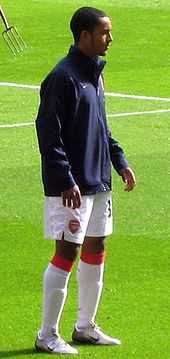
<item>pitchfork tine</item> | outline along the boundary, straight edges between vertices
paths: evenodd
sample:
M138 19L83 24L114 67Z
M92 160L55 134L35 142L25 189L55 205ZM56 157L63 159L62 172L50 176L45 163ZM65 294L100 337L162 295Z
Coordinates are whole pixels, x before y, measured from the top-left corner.
M24 50L25 47L26 49L26 45L24 41L20 35L19 34L15 26L9 26L9 24L4 12L2 9L2 7L0 7L0 15L5 26L5 29L2 34L4 40L8 46L11 51L12 51L13 55L18 55L16 54Z

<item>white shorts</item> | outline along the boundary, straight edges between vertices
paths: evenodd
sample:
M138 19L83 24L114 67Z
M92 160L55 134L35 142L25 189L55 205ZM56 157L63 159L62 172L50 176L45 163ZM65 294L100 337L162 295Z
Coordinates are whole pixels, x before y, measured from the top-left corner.
M82 196L82 203L80 208L76 209L72 209L63 206L62 199L61 197L45 197L44 215L45 229L45 238L57 240L61 240L63 234L64 232L64 239L67 241L79 244L82 244L85 236L100 237L106 236L112 233L112 200L110 192L101 192L94 195L86 196Z

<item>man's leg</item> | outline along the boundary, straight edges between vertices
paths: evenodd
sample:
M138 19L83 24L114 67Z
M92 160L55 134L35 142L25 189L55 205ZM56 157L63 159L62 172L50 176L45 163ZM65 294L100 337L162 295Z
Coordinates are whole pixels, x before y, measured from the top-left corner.
M63 206L63 200L59 197L45 197L45 238L59 239L56 244L56 252L44 275L44 301L42 326L38 338L38 343L36 340L36 346L39 348L45 345L40 343L41 338L47 338L55 333L58 337L60 319L67 294L67 286L72 266L77 254L79 247L83 243L93 205L94 196L83 196L81 207L74 209ZM53 342L53 346L56 349L51 352L60 352L55 344L56 342L56 338ZM67 353L72 353L69 347ZM60 240L63 232L64 234L63 238Z
M77 276L79 287L79 305L78 316L77 327L81 329L86 327L92 322L94 322L98 307L102 291L103 283L104 261L105 254L104 249L104 237L97 238L93 237L86 237L84 243L82 247L81 255L78 267Z
M59 338L59 325L60 319L66 298L67 294L67 287L72 267L77 255L79 245L65 241L63 237L61 241L56 241L56 250L55 254L47 268L44 274L43 293L43 313L42 326L39 332L38 338L36 342L36 347L39 349L58 353L56 352L75 354L78 352L73 348L64 342L60 343L56 341L56 337Z
M79 299L78 319L74 330L71 338L75 341L98 345L120 345L121 343L119 339L110 337L103 332L94 322L98 307L102 291L103 283L104 261L104 237L86 237L83 245L82 250L80 261L78 267L78 271Z

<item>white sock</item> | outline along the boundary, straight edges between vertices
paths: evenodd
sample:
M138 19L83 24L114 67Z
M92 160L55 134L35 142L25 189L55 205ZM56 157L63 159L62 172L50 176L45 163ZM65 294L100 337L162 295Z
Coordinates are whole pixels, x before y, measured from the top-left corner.
M78 267L77 276L78 283L79 287L79 300L78 319L76 324L78 328L85 328L91 323L89 322L94 322L98 307L102 291L103 281L104 263L98 265L94 265L88 264L80 260Z
M39 334L42 337L50 335L53 330L55 330L57 334L59 330L59 323L62 312L66 298L67 294L67 286L70 275L70 273L63 270L54 266L54 265L50 263L47 268L44 274L43 291L43 313L42 326Z

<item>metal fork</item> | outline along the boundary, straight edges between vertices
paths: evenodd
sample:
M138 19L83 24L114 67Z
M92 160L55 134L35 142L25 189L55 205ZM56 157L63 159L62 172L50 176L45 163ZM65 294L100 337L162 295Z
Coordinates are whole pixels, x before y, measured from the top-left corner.
M27 47L26 44L19 33L18 32L15 26L10 26L3 10L1 6L0 7L0 16L5 26L5 29L2 33L3 38L5 41L8 47L13 54L15 56L20 53Z

